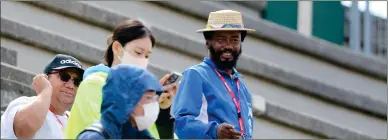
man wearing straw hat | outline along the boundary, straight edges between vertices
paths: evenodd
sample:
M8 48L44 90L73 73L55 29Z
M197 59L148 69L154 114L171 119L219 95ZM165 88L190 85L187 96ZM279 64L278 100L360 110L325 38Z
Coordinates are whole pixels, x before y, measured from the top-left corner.
M188 138L202 139L206 138L219 139L227 138L228 139L252 139L253 126L252 109L252 101L251 96L245 84L241 81L242 77L235 68L238 59L242 51L242 43L248 32L255 30L244 28L242 20L242 16L240 12L229 10L220 10L222 11L211 12L205 29L196 31L204 34L206 41L206 46L209 50L211 56L204 58L202 63L192 66L183 72L183 78L180 84L180 88L174 99L172 107L172 113L175 118L175 131L179 138L187 139Z

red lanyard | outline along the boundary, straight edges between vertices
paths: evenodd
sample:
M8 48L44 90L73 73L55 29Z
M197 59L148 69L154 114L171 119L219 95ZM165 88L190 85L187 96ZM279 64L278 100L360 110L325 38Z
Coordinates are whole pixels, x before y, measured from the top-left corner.
M61 120L56 116L58 115L55 115L55 114L52 107L49 108L49 109L55 117L56 118L58 123L61 125L61 126L63 130L64 126L62 122L63 121L59 121ZM66 117L69 118L68 114L66 114Z
M217 70L213 68L213 69L219 77L227 89L231 96L235 105L236 105L237 109L237 111L238 119L241 131L242 136L246 135L245 134L245 131L243 121L241 114L241 109L240 100L237 101L237 100L234 93L228 85L226 81L223 77ZM236 79L237 88L238 92L239 97L240 95L240 86L239 81L240 80Z

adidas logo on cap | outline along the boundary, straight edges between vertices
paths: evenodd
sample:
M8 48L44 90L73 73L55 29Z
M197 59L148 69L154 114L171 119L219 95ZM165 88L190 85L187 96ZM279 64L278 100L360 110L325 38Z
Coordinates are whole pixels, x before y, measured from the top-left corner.
M81 68L81 65L75 61L70 60L72 59L68 59L66 60L61 60L60 63L62 64L66 64L70 63L75 65L80 68Z

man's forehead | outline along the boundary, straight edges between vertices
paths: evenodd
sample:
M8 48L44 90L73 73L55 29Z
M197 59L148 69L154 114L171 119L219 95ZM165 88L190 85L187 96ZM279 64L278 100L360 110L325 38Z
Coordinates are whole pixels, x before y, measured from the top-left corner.
M241 34L241 32L239 31L216 31L215 33L214 31L214 36L240 36Z

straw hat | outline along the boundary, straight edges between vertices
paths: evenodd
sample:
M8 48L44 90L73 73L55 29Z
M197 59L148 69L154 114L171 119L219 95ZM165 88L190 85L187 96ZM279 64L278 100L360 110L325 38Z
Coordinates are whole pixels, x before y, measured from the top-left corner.
M244 27L242 18L242 14L240 12L231 10L221 10L219 11L211 12L209 15L206 27L205 29L197 30L196 32L216 31L254 31L256 30L245 28Z

